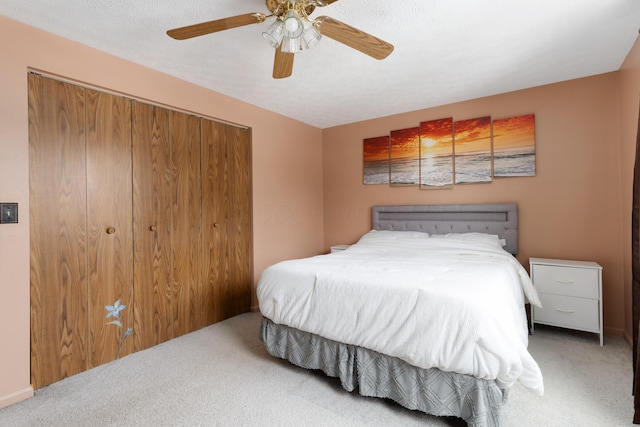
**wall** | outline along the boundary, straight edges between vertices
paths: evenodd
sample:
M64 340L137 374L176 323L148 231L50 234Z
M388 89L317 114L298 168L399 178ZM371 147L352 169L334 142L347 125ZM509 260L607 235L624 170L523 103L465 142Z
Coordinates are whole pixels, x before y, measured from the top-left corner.
M253 152L253 175L254 279L267 266L279 260L319 254L323 249L322 196L322 135L321 130L117 58L5 18L0 16L0 27L5 37L0 38L0 93L0 202L19 202L19 224L0 225L0 352L0 408L33 395L30 385L29 188L27 70L31 68L103 89L251 127Z
M625 338L632 343L632 268L631 245L631 219L633 199L633 178L636 149L636 141L638 129L640 98L640 38L630 51L619 72L619 90L621 142L620 167L620 182L623 219L621 226L623 235L622 244L624 256L622 262L624 266L624 297L626 302L625 319Z
M621 179L628 180L627 172L623 178L619 173L620 151L618 117L617 72L525 90L336 127L324 130L324 165L325 247L341 243L351 243L370 228L370 207L379 204L431 204L516 202L519 207L520 233L518 260L528 268L528 258L532 256L596 261L603 266L604 321L605 332L621 335L625 326L625 306L622 227L623 215ZM536 177L500 178L488 184L459 185L447 190L420 190L416 187L394 187L362 184L362 139L386 135L392 130L417 126L421 121L452 117L456 120L467 119L488 115L497 118L510 117L534 112L536 123Z

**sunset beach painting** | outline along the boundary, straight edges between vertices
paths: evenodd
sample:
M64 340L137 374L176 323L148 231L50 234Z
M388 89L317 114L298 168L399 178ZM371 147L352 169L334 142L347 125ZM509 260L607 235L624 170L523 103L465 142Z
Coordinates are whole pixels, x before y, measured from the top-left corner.
M391 131L389 135L363 139L363 184L385 184L393 186L407 186L418 185L420 189L437 189L452 188L454 184L489 183L494 178L536 176L535 143L535 114L528 114L493 120L489 115L472 119L454 121L452 117L420 122L419 126L405 129Z
M494 120L493 123L494 177L535 176L536 172L535 161L535 119L534 114L528 114L514 117Z
M443 119L433 120L420 123L420 185L421 189L437 189L448 188L453 185L453 118L445 118Z
M455 184L478 183L492 182L492 153L491 130L491 116L486 116L478 118L458 121L454 122Z
M364 184L389 184L390 175L389 166L389 135L378 137L363 139L363 166Z
M390 184L394 186L419 185L419 165L420 143L420 128L416 127L400 130L391 131L390 136L390 160L389 164L390 172Z

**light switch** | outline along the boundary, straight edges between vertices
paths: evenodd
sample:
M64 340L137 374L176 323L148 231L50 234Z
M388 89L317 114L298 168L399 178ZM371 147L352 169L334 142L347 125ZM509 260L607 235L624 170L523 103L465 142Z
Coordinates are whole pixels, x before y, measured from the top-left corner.
M0 203L0 224L9 223L18 223L18 203Z

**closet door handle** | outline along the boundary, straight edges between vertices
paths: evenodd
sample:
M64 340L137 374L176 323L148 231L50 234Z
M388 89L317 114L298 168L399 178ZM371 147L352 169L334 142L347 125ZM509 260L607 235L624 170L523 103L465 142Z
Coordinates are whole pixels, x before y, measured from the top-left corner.
M157 226L155 225L150 226L149 230L153 232L157 231Z
M219 226L219 223L218 222L214 222L213 226L216 228L220 227Z
M113 227L109 227L109 229L108 227L106 231L107 233L108 234L114 234L116 233L116 229Z

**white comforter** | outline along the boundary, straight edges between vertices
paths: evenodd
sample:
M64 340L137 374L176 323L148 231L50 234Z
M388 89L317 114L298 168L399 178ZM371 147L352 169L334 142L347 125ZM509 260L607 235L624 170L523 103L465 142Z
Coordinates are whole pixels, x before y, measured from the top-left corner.
M525 270L514 257L499 247L453 239L420 238L418 233L408 233L406 237L398 237L398 232L371 232L345 251L303 259L280 262L266 269L259 280L257 292L261 313L272 321L333 340L366 348L398 358L418 367L440 369L496 381L501 388L509 388L516 380L536 394L543 395L543 381L539 367L527 350L528 334L526 315L524 310L525 296L533 305L539 305L539 300Z

